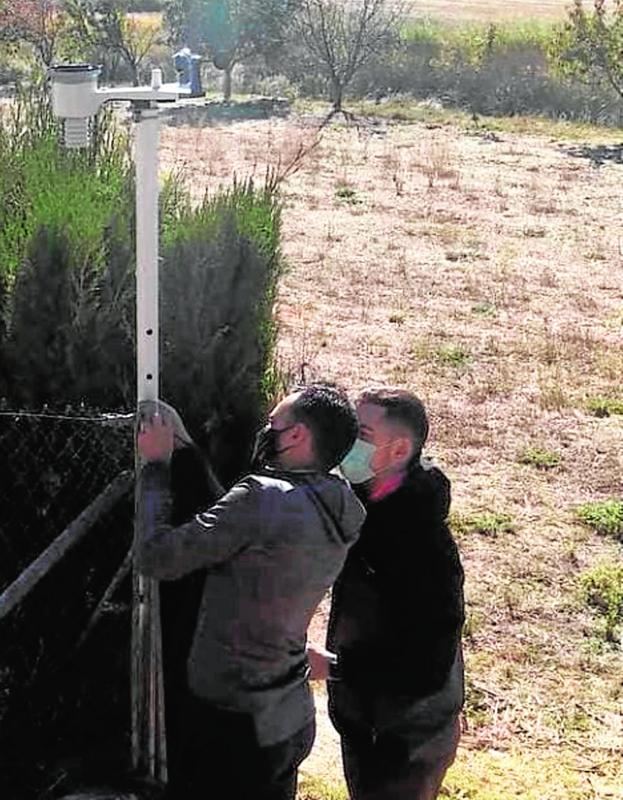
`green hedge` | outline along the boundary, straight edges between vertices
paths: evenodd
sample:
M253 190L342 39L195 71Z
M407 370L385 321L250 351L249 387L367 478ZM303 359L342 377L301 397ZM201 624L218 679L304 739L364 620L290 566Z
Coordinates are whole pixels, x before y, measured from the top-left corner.
M62 407L69 403L109 409L132 408L135 396L134 325L134 207L133 172L127 138L115 128L111 118L104 116L88 153L67 153L59 144L59 133L44 96L22 94L0 127L0 396L19 408ZM186 187L176 178L168 179L161 196L161 257L162 395L177 405L195 435L203 440L227 477L242 467L253 429L257 426L271 388L274 333L272 322L273 295L279 270L280 205L274 190L239 183L193 208Z

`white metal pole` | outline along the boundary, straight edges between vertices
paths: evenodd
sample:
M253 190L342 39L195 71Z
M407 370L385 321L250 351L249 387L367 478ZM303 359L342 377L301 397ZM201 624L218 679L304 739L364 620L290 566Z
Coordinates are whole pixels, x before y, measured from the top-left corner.
M158 162L159 126L157 106L155 102L135 103L136 225L136 281L137 401L157 400L159 391L158 226ZM159 594L157 582L143 577L134 569L133 641L132 646L132 751L134 768L166 782L166 746L165 741ZM136 503L144 501L137 489ZM140 466L137 460L137 475Z
M137 400L157 400L159 389L159 354L158 350L159 330L158 297L158 165L159 123L156 103L149 103L148 107L135 111L136 215L136 254L137 258L136 275L137 304Z
M88 119L94 116L103 103L117 100L128 101L133 104L135 127L136 198L137 390L137 400L157 400L159 391L158 249L158 158L159 132L157 104L162 101L172 101L191 91L189 87L162 83L162 71L154 68L150 86L101 89L96 86L100 68L85 64L64 64L51 68L53 112L65 123L67 147L85 147L88 142ZM166 781L166 751L159 598L158 583L144 578L134 568L133 575L131 695L132 699L132 758L134 766L138 771ZM136 459L137 489L135 495L137 504L143 501L138 486L140 479L140 462Z

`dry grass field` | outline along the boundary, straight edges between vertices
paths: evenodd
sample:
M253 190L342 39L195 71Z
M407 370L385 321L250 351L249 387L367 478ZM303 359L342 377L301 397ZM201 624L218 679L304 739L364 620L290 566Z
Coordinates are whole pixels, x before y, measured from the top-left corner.
M576 507L588 501L622 497L623 411L623 238L621 232L621 153L612 133L545 124L533 135L511 122L495 132L483 123L432 115L427 120L396 124L381 120L359 126L333 125L302 161L299 171L284 182L283 250L286 264L277 307L281 366L293 378L333 378L355 391L367 385L389 383L413 389L426 401L433 421L429 452L453 480L453 520L466 570L469 613L466 631L468 698L461 754L448 776L444 797L456 800L566 800L623 798L623 697L621 650L604 639L601 617L581 598L581 574L603 562L620 563L621 547L614 537L600 535L576 520ZM287 163L300 147L314 142L314 119L306 116L280 120L164 129L162 150L165 170L183 166L197 196L241 176L264 177L266 166ZM327 720L320 688L318 744L303 770L301 797L310 800L345 798L336 738ZM315 621L312 636L321 639L324 609Z
M446 21L462 22L467 21L490 22L527 20L525 19L556 20L564 16L567 9L572 6L571 0L516 0L509 0L505 3L501 3L497 0L408 0L405 4L412 14L436 17Z

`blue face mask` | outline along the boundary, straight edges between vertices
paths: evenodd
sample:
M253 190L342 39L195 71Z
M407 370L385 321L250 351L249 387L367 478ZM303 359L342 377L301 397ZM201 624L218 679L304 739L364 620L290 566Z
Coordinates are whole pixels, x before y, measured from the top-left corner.
M359 484L364 483L372 479L376 475L371 466L371 461L377 449L375 445L358 438L352 448L341 463L340 469L345 478L352 484Z

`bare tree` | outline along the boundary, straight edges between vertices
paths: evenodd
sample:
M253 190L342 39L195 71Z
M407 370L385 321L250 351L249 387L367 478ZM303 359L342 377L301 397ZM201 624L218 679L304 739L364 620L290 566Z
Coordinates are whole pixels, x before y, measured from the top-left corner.
M83 48L100 47L120 57L128 65L134 86L139 85L139 73L151 50L163 40L163 32L161 24L157 19L132 15L129 11L129 0L65 0L64 6L71 20L73 35Z
M370 59L384 48L398 32L400 21L403 16L400 4L386 0L304 0L295 21L295 31L315 66L324 72L328 79L333 107L331 115L341 112L345 113L342 105L345 91L355 75Z
M255 55L266 55L277 50L282 46L288 24L293 14L300 5L300 0L167 0L165 5L167 22L176 43L183 43L208 53L215 67L224 72L223 85L224 100L229 103L232 93L232 75L235 65Z
M54 59L59 41L65 32L67 20L63 11L59 6L58 0L6 0L0 3L0 41L16 42L23 41L29 43L34 49L43 66L48 67Z

